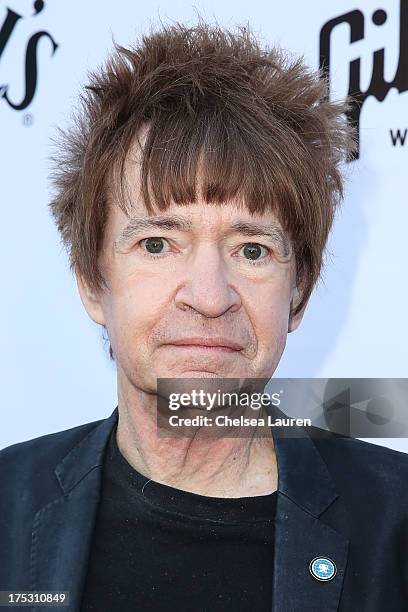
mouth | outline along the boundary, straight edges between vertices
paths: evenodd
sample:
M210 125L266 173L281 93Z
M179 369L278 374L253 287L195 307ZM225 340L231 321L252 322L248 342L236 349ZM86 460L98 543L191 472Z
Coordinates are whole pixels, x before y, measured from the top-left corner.
M193 337L195 338L185 338L173 341L168 343L169 345L178 347L179 348L187 349L196 351L213 352L238 352L243 349L242 345L225 338L214 338L212 339L199 337L201 338Z
M180 345L178 344L171 344L169 345L181 349L194 351L195 353L200 352L209 353L213 354L216 353L236 353L237 351L228 347L220 346L210 346L204 345L184 344Z

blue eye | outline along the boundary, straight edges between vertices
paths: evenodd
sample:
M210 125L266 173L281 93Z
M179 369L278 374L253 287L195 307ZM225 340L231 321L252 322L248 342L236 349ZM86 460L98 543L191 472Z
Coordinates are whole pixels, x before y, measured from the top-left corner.
M142 244L147 252L152 255L156 254L160 254L164 252L165 243L167 242L164 238L158 237L150 237L141 241Z
M247 243L242 247L245 258L255 261L261 258L264 251L268 255L268 249L262 245L255 243Z
M166 257L171 254L171 249L168 240L162 237L149 237L139 241L138 245L142 251L142 255L152 260L158 260Z

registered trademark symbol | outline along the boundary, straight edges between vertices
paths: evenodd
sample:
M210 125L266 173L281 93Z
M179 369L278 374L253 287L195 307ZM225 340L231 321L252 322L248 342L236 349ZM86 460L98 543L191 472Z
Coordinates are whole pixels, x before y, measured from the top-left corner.
M27 113L23 115L23 125L27 126L28 127L32 125L33 125L34 121L33 115L31 113Z

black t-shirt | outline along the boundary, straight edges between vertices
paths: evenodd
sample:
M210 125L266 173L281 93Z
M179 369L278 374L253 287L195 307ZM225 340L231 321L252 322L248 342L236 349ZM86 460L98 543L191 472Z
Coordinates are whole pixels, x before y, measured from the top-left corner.
M191 493L149 480L131 467L117 447L115 428L110 438L103 473L102 494L97 516L83 596L81 612L134 612L178 610L184 612L231 611L270 612L272 604L274 520L277 492L262 496L238 498L216 498Z

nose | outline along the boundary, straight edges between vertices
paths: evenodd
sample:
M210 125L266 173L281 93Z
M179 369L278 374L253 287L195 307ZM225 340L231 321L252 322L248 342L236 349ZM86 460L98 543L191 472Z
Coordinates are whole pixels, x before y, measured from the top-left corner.
M175 299L177 307L183 310L191 309L208 318L215 318L221 316L228 311L234 311L240 309L241 301L239 294L230 284L227 266L217 246L212 244L202 244L197 248L188 265L185 280L178 290Z

